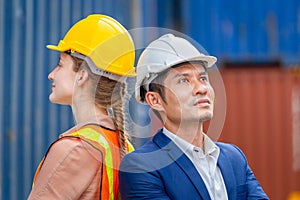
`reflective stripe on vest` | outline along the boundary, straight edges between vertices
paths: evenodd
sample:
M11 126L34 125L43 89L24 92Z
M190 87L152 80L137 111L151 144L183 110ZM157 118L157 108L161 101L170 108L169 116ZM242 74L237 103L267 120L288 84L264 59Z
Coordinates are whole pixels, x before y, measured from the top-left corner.
M61 138L62 139L69 137L76 137L81 139L87 142L102 152L104 157L103 159L104 161L101 184L102 185L101 192L101 199L108 199L113 200L117 198L118 190L117 175L118 177L118 169L120 161L119 148L119 144L117 138L116 132L112 130L108 130L100 127L96 125L88 125L84 127ZM36 172L34 179L33 186L35 182L47 154L46 154L39 166ZM132 152L134 149L130 142L126 141L127 152ZM113 155L116 151L116 147L118 147L118 155Z
M73 136L78 137L78 136L82 139L86 141L90 141L89 140L96 142L102 146L105 150L104 155L104 159L106 167L106 171L108 179L109 196L110 198L108 199L114 200L114 173L112 153L109 144L104 136L98 133L98 132L91 128L84 128L80 130L72 133L67 136Z

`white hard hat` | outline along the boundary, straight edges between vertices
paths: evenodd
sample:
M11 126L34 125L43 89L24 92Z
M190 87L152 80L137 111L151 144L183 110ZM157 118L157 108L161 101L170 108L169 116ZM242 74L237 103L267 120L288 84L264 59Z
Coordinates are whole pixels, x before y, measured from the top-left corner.
M136 83L135 94L136 100L142 103L146 103L141 99L140 92L140 86L145 85L148 87L151 82L156 78L159 73L171 67L184 62L197 61L203 61L207 63L206 68L212 67L216 62L217 58L213 56L208 56L201 53L193 46L190 42L183 38L174 36L173 34L166 34L157 39L150 43L148 47L144 50L140 57L138 61L137 68L137 78Z

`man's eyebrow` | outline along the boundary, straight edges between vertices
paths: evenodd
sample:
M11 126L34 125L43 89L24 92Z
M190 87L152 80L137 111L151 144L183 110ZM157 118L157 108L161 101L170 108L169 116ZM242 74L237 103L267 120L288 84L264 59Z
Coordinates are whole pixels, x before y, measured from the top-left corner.
M172 77L175 78L185 76L185 77L190 76L186 73L177 73Z
M208 75L207 71L203 71L203 72L198 73L201 75Z
M183 76L184 77L188 77L189 75L189 73L176 73L173 77L173 78L182 77ZM203 75L207 75L209 74L205 71L201 72L198 74L202 76Z

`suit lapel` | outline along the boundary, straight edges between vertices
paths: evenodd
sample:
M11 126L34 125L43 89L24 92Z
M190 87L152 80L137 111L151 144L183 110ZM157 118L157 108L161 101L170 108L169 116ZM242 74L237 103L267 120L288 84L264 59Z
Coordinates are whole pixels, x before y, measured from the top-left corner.
M184 172L189 178L193 184L197 189L201 197L206 200L210 198L209 194L203 181L197 170L193 164L189 159L177 146L174 142L173 142L165 135L160 130L155 136L153 140L162 150L167 151L172 160L176 162L176 163Z
M236 199L236 181L234 177L235 177L232 165L231 166L230 160L225 154L222 148L219 145L220 149L220 153L218 161L218 165L221 171L226 188L228 197L229 200L232 199Z

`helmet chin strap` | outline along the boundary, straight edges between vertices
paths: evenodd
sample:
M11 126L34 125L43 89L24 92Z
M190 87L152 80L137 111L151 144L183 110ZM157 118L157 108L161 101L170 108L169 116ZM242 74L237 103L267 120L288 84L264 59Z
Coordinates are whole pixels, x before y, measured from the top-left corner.
M85 61L86 61L89 67L93 73L98 75L100 76L104 76L108 78L116 81L121 82L125 81L126 80L122 77L124 76L119 76L119 75L108 72L97 67L90 58L79 53L75 52L73 53L72 53L69 55L76 57Z

